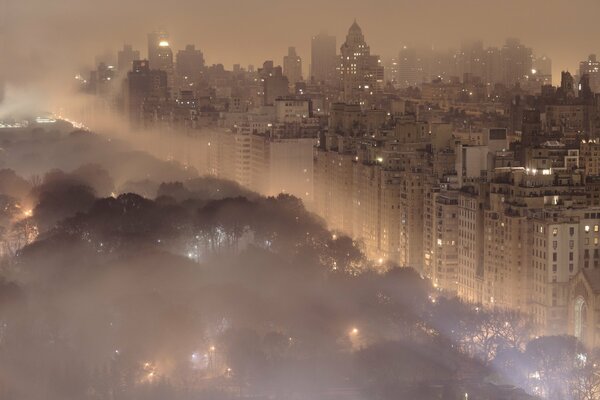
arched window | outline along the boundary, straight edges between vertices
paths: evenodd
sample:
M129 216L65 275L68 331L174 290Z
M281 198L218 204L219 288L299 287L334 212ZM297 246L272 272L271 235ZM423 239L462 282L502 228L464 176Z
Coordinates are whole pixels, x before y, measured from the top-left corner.
M584 298L582 296L578 296L575 302L574 319L575 326L575 330L574 334L580 341L585 343L584 341L587 328L587 305Z

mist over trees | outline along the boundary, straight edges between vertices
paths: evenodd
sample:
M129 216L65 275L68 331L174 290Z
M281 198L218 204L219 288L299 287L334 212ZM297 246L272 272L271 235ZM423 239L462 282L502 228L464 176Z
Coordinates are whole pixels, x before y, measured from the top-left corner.
M505 398L527 398L526 392L554 398L594 399L600 387L595 356L570 337L532 338L533 327L528 319L513 311L484 310L440 292L413 269L375 265L362 254L360 243L327 229L323 221L306 210L299 199L286 195L266 199L233 183L196 175L179 164L160 161L89 133L78 133L29 146L34 154L46 147L50 154L33 164L18 145L0 176L0 189L3 261L0 276L0 399L205 399L256 398L451 399L486 398L491 394Z

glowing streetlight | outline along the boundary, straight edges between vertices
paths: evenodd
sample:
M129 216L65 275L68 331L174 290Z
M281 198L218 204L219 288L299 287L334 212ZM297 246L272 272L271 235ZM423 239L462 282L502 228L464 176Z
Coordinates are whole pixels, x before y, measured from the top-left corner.
M358 328L355 327L351 329L350 334L354 336L358 334L359 332Z

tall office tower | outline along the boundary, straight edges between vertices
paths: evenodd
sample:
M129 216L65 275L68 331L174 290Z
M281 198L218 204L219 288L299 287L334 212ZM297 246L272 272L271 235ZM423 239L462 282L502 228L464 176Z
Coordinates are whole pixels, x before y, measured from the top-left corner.
M345 42L340 49L340 55L338 68L341 85L343 92L344 101L348 102L357 101L361 94L368 94L382 89L384 83L383 79L384 69L378 56L370 54L370 48L367 44L361 29L355 20L349 30Z
M185 49L177 52L176 59L176 68L178 87L180 88L193 86L198 84L202 77L202 74L205 67L205 62L203 54L201 50L196 49L194 45L187 45Z
M591 88L594 93L600 92L600 63L597 58L595 54L591 54L586 61L580 62L579 67L579 76L588 75L589 79L589 83Z
M310 78L318 82L333 82L335 75L337 61L336 56L336 38L325 33L321 33L311 38L311 55Z
M117 69L120 74L125 74L132 69L133 61L140 59L140 52L136 50L133 50L132 46L125 44L123 49L118 52L117 61Z
M301 58L297 55L295 47L288 47L288 53L283 59L283 74L287 77L290 84L294 84L298 82L302 81L302 62Z
M398 64L398 71L397 78L398 82L401 87L408 87L415 86L420 83L418 59L416 49L405 46L399 51Z
M502 49L502 53L504 74L504 78L503 83L508 86L512 87L527 75L531 74L533 63L533 53L532 49L525 46L517 39L508 39Z

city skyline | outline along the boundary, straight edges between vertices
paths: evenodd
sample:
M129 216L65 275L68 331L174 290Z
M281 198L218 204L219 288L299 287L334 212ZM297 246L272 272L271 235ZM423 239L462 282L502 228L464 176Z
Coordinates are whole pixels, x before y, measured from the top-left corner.
M16 63L38 60L57 72L66 65L72 70L93 63L94 56L121 47L123 43L131 43L137 48L145 48L145 33L162 27L171 33L174 48L183 48L188 44L195 44L205 52L208 64L222 63L229 67L236 63L260 65L263 59L282 59L289 46L295 46L303 59L309 59L311 37L323 30L337 37L340 44L349 23L355 18L368 34L373 52L386 57L395 56L403 45L440 48L458 48L463 40L482 40L487 44L499 46L509 37L516 37L554 60L553 75L557 76L561 70L575 71L579 61L591 53L598 53L590 29L594 24L584 20L592 17L600 5L591 1L581 1L581 9L587 12L577 13L561 1L503 2L502 6L465 0L460 3L434 1L418 5L380 0L367 9L361 9L361 2L354 1L342 8L330 3L305 3L301 6L283 5L269 7L270 2L263 0L252 6L243 2L225 14L223 5L190 2L172 3L167 8L162 1L150 1L143 8L130 3L119 4L106 2L91 10L74 1L62 0L50 3L33 1L21 2L5 0L8 18L6 27L9 54L19 54ZM567 26L559 22L571 16L582 20L581 24ZM35 76L35 66L29 65L16 75ZM292 15L305 12L312 17L301 23ZM98 23L106 18L114 20L110 30ZM261 10L251 18L244 18L250 8ZM268 22L270 31L260 30ZM305 63L303 73L308 73L309 64ZM554 22L554 29L543 29ZM60 46L48 47L50 43L60 43ZM234 32L245 32L237 38ZM75 35L65 32L70 27ZM28 21L17 25L12 21ZM51 28L61 26L60 32ZM12 70L10 58L7 67ZM393 13L384 12L391 7ZM115 6L119 13L112 11Z

